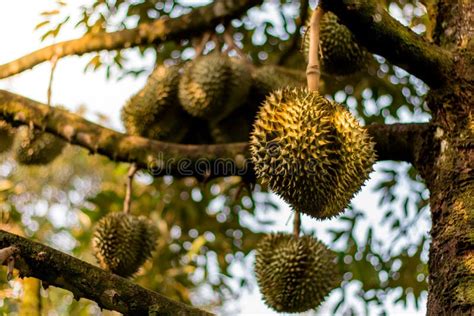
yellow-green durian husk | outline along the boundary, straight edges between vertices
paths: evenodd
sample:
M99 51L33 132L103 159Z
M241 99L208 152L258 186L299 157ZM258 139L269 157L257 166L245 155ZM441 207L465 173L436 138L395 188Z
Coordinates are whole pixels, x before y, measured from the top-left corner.
M281 233L274 233L266 236L257 244L256 253L255 272L258 285L263 296L264 302L275 311L291 313L304 312L318 307L329 293L341 283L342 278L335 262L336 254L330 250L322 243L310 236L305 236L297 238L293 235Z
M251 82L250 71L245 63L228 57L218 53L213 53L208 55L199 57L187 65L181 78L179 86L179 99L182 106L187 112L193 116L210 121L219 121L227 116L240 105L246 98L250 88Z
M156 246L157 234L157 230L146 217L138 217L120 212L118 213L111 213L100 220L96 226L92 242L95 255L101 267L118 275L125 277L129 277L136 273L139 269L151 255Z
M367 63L369 54L365 48L358 44L352 32L344 25L340 23L336 15L330 12L326 12L321 20L320 27L321 66L322 71L331 75L349 75L357 72L364 68ZM310 35L310 29L308 28L304 43L304 55L308 59Z
M0 153L6 152L7 151L11 148L14 141L14 130L12 126L6 122L2 120L0 120Z
M252 132L250 149L256 174L262 184L266 184L296 210L320 219L331 218L341 213L368 178L376 158L373 142L366 129L361 127L353 115L343 106L327 99L315 92L310 92L305 88L287 88L276 91L267 97L260 109Z
M149 77L144 87L128 101L122 110L122 120L128 133L132 135L137 135L153 139L168 141L179 142L187 132L187 124L189 120L189 115L183 111L179 105L177 94L178 90L179 76L179 66L158 66Z
M273 91L287 87L303 87L306 83L306 76L304 71L293 70L287 69L283 67L272 65L266 65L258 68L254 70L252 75L253 79L253 87L255 92L257 96L265 96Z
M47 165L56 159L62 152L66 144L66 142L50 133L36 130L25 129L19 132L19 140L15 147L15 159L19 164L26 165Z

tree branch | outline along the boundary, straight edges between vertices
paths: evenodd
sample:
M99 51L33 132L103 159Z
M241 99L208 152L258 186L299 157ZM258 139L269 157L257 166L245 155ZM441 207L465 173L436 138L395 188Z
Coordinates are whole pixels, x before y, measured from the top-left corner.
M54 108L0 89L0 117L15 126L32 124L38 129L45 130L62 138L70 143L87 149L92 153L97 153L106 156L115 161L134 163L141 169L147 169L153 176L170 175L179 177L194 176L200 179L237 175L242 176L250 181L254 181L254 175L251 163L248 143L239 143L204 145L190 145L162 142L141 137L123 134L90 122L79 116L59 108ZM423 142L429 124L374 124L367 127L370 134L374 139L379 160L399 160L412 162L416 155L416 146Z
M444 84L451 75L454 62L453 56L450 52L428 42L390 16L382 6L373 0L322 0L322 7L336 14L339 18L353 33L359 42L365 46L371 52L385 57L392 63L406 70L435 88Z
M16 235L0 230L0 249L14 246L17 250L16 254L15 267L20 271L20 277L34 277L43 281L43 285L51 285L71 291L76 299L85 298L97 302L101 308L117 311L126 315L148 315L153 311L160 315L211 315L211 314L184 304L174 301L154 292L141 287L123 278L56 250L46 246Z
M175 18L161 18L153 22L141 24L137 28L109 33L88 34L81 38L54 44L31 53L9 63L0 66L0 79L14 75L31 68L38 64L52 59L53 57L60 58L73 55L81 55L86 53L104 50L113 50L148 44L157 44L171 40L177 40L189 38L204 31L213 29L216 25L230 20L240 15L249 8L260 4L264 0L217 0L210 4L196 9L188 14Z

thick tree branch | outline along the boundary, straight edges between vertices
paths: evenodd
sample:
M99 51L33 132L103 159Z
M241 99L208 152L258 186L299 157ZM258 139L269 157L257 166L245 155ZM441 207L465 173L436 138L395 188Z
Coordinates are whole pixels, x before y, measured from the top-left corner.
M211 315L206 312L169 299L159 294L136 285L126 279L103 270L90 264L46 246L16 235L0 230L0 249L14 246L17 250L16 254L15 267L20 271L20 277L34 277L43 281L43 285L51 285L71 291L76 299L85 298L95 301L103 308L120 312L126 315L149 315L153 310L158 315Z
M202 179L213 177L240 175L250 180L254 180L253 168L249 159L249 147L247 143L240 143L205 145L192 145L169 143L147 139L142 137L126 135L95 124L86 120L79 116L58 108L54 108L0 89L0 117L16 126L33 124L36 128L50 132L64 139L70 143L87 149L91 152L104 155L115 161L128 162L135 162L140 169L148 169L154 176L171 175L179 177L188 176L195 176ZM416 146L423 142L425 134L428 130L429 124L395 124L389 125L375 124L367 127L370 134L374 139L379 160L395 160L412 161L416 156Z
M177 18L162 18L150 23L141 24L137 28L109 33L88 34L79 39L62 42L41 49L31 53L9 63L0 66L0 79L8 77L19 73L25 70L30 69L36 65L54 58L60 58L73 55L81 55L86 53L104 50L111 50L127 48L140 45L151 44L157 44L171 40L177 40L189 38L206 30L210 30L220 23L228 21L242 14L249 8L260 4L264 0L217 0L206 6L195 9L190 13Z
M365 46L371 52L385 57L392 63L403 68L424 81L432 87L439 87L444 84L451 75L454 62L453 56L450 52L428 42L390 16L382 6L373 0L322 0L322 5L324 9L334 12L340 19L354 34L359 42Z

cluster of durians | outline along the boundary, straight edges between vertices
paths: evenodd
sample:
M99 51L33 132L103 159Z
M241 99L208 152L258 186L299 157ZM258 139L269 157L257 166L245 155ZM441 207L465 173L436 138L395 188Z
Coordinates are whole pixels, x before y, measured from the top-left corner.
M294 210L318 219L327 219L341 214L368 178L376 159L374 144L367 131L345 107L303 87L286 87L269 93L259 109L250 139L250 149L256 175L259 181L283 198ZM313 237L279 233L267 235L257 246L255 269L258 284L267 305L279 312L295 313L317 308L332 289L336 288L342 280L336 261L336 255L322 243ZM320 33L322 54L321 58L322 70L331 75L347 75L361 70L367 60L368 53L356 43L350 31L338 22L334 14L326 13L322 19ZM309 38L305 39L305 53L309 52Z
M265 66L258 68L239 58L232 58L218 52L213 52L181 65L167 66L158 66L150 75L144 87L127 102L122 110L122 120L128 133L158 140L185 143L222 143L248 141L258 106L271 91L287 86L295 87L305 85L305 76L303 71L292 71L276 66ZM207 136L203 131L207 130Z
M0 153L4 153L13 150L15 160L22 165L47 165L57 158L62 152L66 144L66 142L49 133L35 129L25 128L15 128L6 122L1 120L0 121Z

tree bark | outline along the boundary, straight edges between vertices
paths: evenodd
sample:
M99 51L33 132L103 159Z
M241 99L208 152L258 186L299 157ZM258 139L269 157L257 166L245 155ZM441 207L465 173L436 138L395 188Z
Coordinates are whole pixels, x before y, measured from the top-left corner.
M435 32L435 41L455 54L456 63L442 87L429 91L428 103L433 115L432 123L437 127L433 138L424 144L416 166L423 176L430 191L430 203L432 219L431 236L432 240L429 258L429 292L427 310L427 315L474 315L474 109L473 105L474 95L474 66L472 17L474 16L474 3L469 1L437 0L437 16Z

